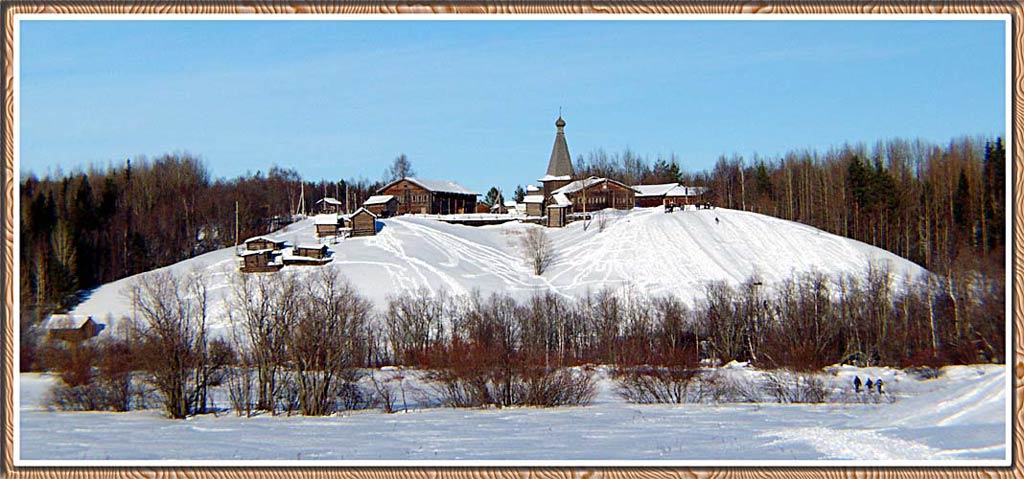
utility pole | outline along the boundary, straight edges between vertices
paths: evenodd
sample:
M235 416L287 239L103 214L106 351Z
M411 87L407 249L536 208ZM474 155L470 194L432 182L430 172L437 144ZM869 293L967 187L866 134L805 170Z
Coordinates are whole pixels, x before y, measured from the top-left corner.
M239 211L238 202L236 199L235 206L235 247L237 251L239 233Z

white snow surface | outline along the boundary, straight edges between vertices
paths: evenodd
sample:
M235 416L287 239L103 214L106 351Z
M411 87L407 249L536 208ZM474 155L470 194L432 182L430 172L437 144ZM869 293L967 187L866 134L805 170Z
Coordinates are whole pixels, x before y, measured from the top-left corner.
M665 214L662 206L624 211L606 210L597 214L609 217L603 232L596 221L571 223L566 228L546 230L553 243L556 259L542 276L535 276L517 240L526 229L541 226L516 222L479 227L451 224L432 218L413 215L377 220L384 225L376 236L328 241L334 260L324 267L334 268L349 279L360 293L382 309L387 297L422 290L459 295L478 291L483 294L506 293L521 299L548 290L572 299L607 288L622 294L675 295L691 305L703 298L706 282L720 280L736 285L756 274L767 286L796 274L815 270L831 275L853 274L863 276L870 264L888 264L897 288L905 280L926 273L922 268L889 252L802 224L753 213L726 209L688 210ZM213 306L210 323L214 331L227 327L224 298L230 295L230 284L239 271L234 248L224 248L160 269L178 275L197 270L209 281ZM130 302L124 292L136 278L130 277L98 287L72 314L93 316L99 322L111 322L131 314ZM314 219L306 219L266 236L293 244L319 244L325 241L315 238ZM286 266L281 273L312 274L310 267Z
M887 392L896 402L856 404L724 404L640 405L627 403L615 393L615 384L603 367L598 370L598 394L590 406L546 408L460 409L412 406L408 412L387 415L378 410L349 412L329 417L277 416L238 417L228 412L177 421L163 418L158 410L117 413L89 412L50 412L40 404L55 376L21 373L19 456L24 465L42 465L47 461L119 461L126 465L161 460L200 461L280 461L284 464L325 464L307 461L364 461L402 465L425 464L495 464L487 461L515 461L522 464L646 464L728 464L732 461L754 461L766 465L840 464L845 465L995 465L1007 462L1007 367L995 365L945 367L940 378L924 380L903 371L881 368L833 367L827 383L847 393L853 376L884 378ZM720 371L753 379L764 373L741 365L730 365ZM217 405L226 406L226 398L218 397Z

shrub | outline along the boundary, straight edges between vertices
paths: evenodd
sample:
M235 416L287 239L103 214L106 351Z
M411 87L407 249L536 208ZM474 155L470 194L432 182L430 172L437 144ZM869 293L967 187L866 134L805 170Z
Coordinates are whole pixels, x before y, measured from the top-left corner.
M661 403L680 404L686 402L693 402L696 398L691 390L691 385L701 373L699 369L681 366L668 367L639 366L619 369L615 373L618 379L617 393L629 402L644 404Z
M765 380L764 387L766 392L779 403L825 403L832 393L832 389L818 374L808 373L792 373L784 371L765 372Z

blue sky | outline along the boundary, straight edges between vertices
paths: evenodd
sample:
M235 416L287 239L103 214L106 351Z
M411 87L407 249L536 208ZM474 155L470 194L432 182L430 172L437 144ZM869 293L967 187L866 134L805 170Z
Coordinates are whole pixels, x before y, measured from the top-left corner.
M616 153L628 148L651 159L676 154L687 171L708 169L721 154L774 156L789 150L899 137L921 138L942 143L957 135L1001 135L1005 130L1004 24L1000 21L121 21L30 21L21 22L20 170L40 174L184 150L202 157L215 177L231 177L279 165L296 169L307 179L361 177L377 180L396 155L407 153L420 177L453 179L482 192L493 184L509 189L543 176L555 133L554 121L561 106L572 157L601 148Z

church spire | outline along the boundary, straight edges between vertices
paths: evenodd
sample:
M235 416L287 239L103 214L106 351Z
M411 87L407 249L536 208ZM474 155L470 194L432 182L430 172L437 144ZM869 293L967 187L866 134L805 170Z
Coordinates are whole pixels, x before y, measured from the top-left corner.
M564 128L566 123L560 114L555 123L557 130L556 136L549 162L547 173L547 177L560 177L567 176L571 178L574 174L570 156L564 134Z

